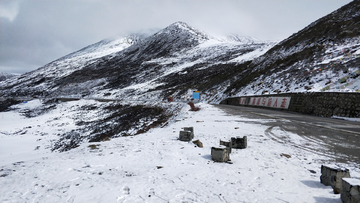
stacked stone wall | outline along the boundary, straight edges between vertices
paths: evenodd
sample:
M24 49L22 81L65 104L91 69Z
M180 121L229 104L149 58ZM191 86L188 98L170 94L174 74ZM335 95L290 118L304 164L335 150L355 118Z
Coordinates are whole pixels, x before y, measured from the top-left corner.
M251 106L250 102L251 98L256 98L260 97L264 98L271 97L290 97L290 103L287 109L280 109L284 110L302 113L312 115L326 117L330 117L334 116L356 118L360 118L360 93L351 93L329 92L313 92L309 93L290 93L270 95L259 95L238 97L228 98L220 102L220 104L234 105L245 106ZM269 107L263 106L253 106L256 107L268 108Z

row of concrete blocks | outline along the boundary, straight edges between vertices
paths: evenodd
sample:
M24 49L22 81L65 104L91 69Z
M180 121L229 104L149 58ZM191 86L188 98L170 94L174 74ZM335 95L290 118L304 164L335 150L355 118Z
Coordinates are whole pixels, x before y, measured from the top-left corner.
M236 137L232 137L230 141L228 142L220 140L220 147L213 147L211 148L211 152L212 160L216 162L225 162L230 161L230 154L232 150L232 148L239 149L245 149L247 146L247 136L242 137L244 138Z
M232 148L239 149L245 149L247 146L247 136L242 137L244 138L236 137L232 137L230 141L229 142L223 141L220 140L220 146L218 147L213 147L211 148L211 152L212 160L216 162L225 162L230 161L230 155ZM183 127L184 130L179 132L179 140L182 141L191 141L194 137L194 128L192 127Z
M327 186L331 186L333 188L334 194L341 194L341 199L343 203L360 203L360 179L351 178L350 173L348 169L337 168L333 168L328 166L321 165L321 171L320 182L325 185Z

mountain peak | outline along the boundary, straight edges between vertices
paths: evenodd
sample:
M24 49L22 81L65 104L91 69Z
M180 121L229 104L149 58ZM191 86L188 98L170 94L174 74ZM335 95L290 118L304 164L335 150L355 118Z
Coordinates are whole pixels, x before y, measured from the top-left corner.
M179 21L174 23L173 23L167 27L155 34L156 35L167 35L174 36L189 37L191 36L201 41L205 41L209 39L209 36L206 34L198 30L193 27L189 26L188 24L184 22Z
M173 23L168 26L167 28L180 29L194 29L194 28L190 26L186 23L181 21L180 21Z

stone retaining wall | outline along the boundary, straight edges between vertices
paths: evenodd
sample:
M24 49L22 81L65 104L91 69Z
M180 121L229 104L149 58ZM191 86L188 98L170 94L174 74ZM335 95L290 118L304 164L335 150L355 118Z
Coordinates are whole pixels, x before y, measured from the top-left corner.
M311 92L309 93L289 93L269 95L259 95L238 97L228 98L220 102L220 104L236 105L243 106L248 106L268 108L274 108L302 113L312 115L326 117L330 117L335 116L355 118L360 118L360 93L351 93L329 92ZM277 103L274 101L277 99Z

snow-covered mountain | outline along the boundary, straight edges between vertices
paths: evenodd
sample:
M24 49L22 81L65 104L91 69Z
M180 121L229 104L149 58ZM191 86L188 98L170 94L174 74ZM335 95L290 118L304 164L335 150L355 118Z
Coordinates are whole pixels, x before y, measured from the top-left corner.
M314 22L302 30L279 43L265 54L255 59L241 72L237 73L226 92L230 92L235 95L294 92L319 91L336 91L359 92L360 90L360 53L360 23L360 1L354 1L330 14Z
M132 36L115 40L104 40L61 58L27 74L22 75L12 82L1 83L0 87L6 95L18 96L33 95L64 96L84 96L101 97L105 95L112 98L119 98L130 97L134 99L142 98L157 99L162 99L168 96L183 97L193 89L209 90L218 84L212 78L226 72L228 64L243 63L261 55L271 48L275 43L257 41L250 38L241 38L235 35L225 40L212 37L182 22L177 22L148 37ZM213 91L210 96L217 95L218 91ZM220 82L228 78L222 78Z
M106 39L86 47L80 50L60 58L38 69L19 76L10 81L0 83L1 87L8 90L8 95L19 96L41 95L48 94L47 89L52 86L57 79L70 75L70 74L94 63L103 57L112 57L113 54L125 49L134 44L139 42L146 35L139 35L133 34L122 38L114 39Z
M273 42L265 42L249 37L234 35L222 38L215 38L182 22L176 22L150 36L134 35L114 40L104 40L52 62L34 71L22 75L13 80L0 83L0 88L5 96L40 95L74 97L82 97L86 96L95 97L143 99L159 100L171 96L178 99L187 97L189 92L196 90L202 91L203 99L209 101L216 102L228 96L288 92L323 91L360 91L359 77L360 51L360 26L359 1L354 1L311 24L302 30L277 44Z
M8 79L14 77L18 75L15 74L1 72L0 73L0 82Z

